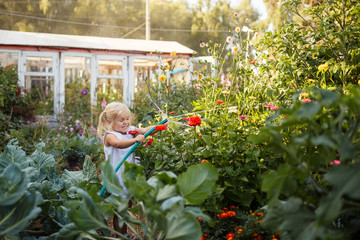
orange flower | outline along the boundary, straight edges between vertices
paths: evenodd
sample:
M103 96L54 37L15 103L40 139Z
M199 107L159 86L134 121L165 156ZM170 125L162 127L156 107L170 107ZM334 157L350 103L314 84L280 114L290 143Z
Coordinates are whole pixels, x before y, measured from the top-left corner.
M200 163L208 162L208 160L204 159L200 161L202 162Z
M234 211L229 211L227 212L229 217L233 217L237 215L236 214Z
M177 53L175 52L177 51L174 51L170 53L170 56L175 57Z
M216 103L219 104L223 104L223 101L221 100L217 100Z
M249 62L249 64L256 64L254 63L259 60L256 59L254 60Z
M202 236L206 238L208 237L208 234L206 233Z
M198 221L200 222L202 220L201 217L198 217L197 220Z
M235 210L237 207L233 205L231 207L230 205L230 210Z
M158 131L162 131L167 129L167 126L165 125L157 125L156 127L155 125L155 130Z

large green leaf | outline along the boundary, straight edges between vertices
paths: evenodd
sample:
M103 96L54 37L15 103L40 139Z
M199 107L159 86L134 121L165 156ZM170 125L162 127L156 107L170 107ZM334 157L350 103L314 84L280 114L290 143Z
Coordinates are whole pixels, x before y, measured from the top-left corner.
M174 219L172 218L169 222L169 218L167 224L168 224L167 228L166 237L167 240L199 240L201 237L201 228L199 222L194 217L189 214L185 214L183 215L178 217Z
M14 163L18 164L22 170L29 166L27 158L25 153L20 147L11 144L14 142L10 141L3 153L1 154L0 155L0 172L2 172L9 164Z
M37 207L42 201L41 195L37 192L32 193L26 192L20 200L14 204L10 206L0 206L0 236L8 234L16 234L23 230L28 225L29 221L37 217L41 211L41 207Z
M317 213L319 222L327 224L332 222L339 216L343 205L343 201L345 194L347 198L355 200L360 200L360 190L359 186L360 180L360 169L357 164L353 166L336 167L326 175L327 180L331 183L334 187L333 191L327 195L327 197L322 200Z
M83 164L83 171L84 179L88 182L93 183L98 181L97 175L96 166L91 160L91 159L89 155L86 155L85 160Z
M13 204L19 200L23 195L26 191L28 182L28 178L26 176L25 172L22 172L19 166L13 163L11 164L5 168L4 172L0 174L0 206L8 206Z
M29 157L29 163L31 167L37 170L35 175L33 174L32 179L35 181L41 181L46 178L47 174L47 170L55 166L55 161L53 155L41 152L42 148L46 145L43 143L39 143L36 147L36 149L33 154Z
M78 226L78 228L84 231L92 230L93 229L97 229L101 227L106 227L104 228L108 227L104 225L104 219L101 212L99 207L97 206L88 193L83 190L79 188L75 188L74 190L82 197L82 200L78 206L74 207L71 208L68 213L69 218Z
M209 163L201 163L203 164L194 165L190 166L186 172L179 175L177 184L181 193L184 197L187 204L194 205L200 204L204 202L207 196L209 196L213 192L215 185L216 180L217 181L218 177L218 173L215 167L214 167Z
M166 199L174 196L178 194L177 193L175 185L165 185L163 188L159 189L158 193L156 197L156 201L162 201Z
M120 195L123 194L123 190L120 184L117 176L115 172L115 170L110 163L110 161L106 161L106 162L102 164L102 167L101 178L103 181L104 186L105 186L107 191L116 195Z

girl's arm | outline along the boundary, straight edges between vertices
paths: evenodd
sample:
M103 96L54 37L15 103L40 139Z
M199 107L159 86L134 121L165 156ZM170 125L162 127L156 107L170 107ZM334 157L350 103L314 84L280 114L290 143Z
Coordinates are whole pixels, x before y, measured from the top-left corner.
M156 126L155 125L149 126L145 128L136 128L136 126L134 130L138 132L138 133L143 135L147 132L154 127ZM167 123L163 124L167 126L169 124ZM159 132L155 130L153 133Z
M139 134L143 135L155 126L149 126L145 128L136 128L136 126L134 130L138 132Z
M105 137L104 145L108 147L111 146L118 148L126 148L130 146L131 146L137 142L142 143L145 141L145 137L142 135L138 135L134 138L130 139L123 139L121 140L117 138L114 134L108 133Z

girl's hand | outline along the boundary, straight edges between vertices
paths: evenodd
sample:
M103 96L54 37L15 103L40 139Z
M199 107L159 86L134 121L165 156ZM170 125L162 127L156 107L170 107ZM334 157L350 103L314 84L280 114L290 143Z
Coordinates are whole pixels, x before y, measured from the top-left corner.
M136 142L143 143L145 142L145 138L144 135L140 135L142 134L138 135L135 137Z

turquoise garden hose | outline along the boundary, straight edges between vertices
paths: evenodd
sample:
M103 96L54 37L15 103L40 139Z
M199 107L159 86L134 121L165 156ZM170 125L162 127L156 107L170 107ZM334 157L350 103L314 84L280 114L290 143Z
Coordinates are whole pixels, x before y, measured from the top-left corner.
M123 158L119 163L115 169L115 173L119 170L123 163L136 148L140 143L138 142L136 142L129 151ZM147 132L144 135L145 139L147 137L155 131L155 127L154 127ZM104 185L101 190L99 195L102 197L104 194L106 190L106 188ZM156 126L164 124L169 120L167 118L165 119L156 125Z

